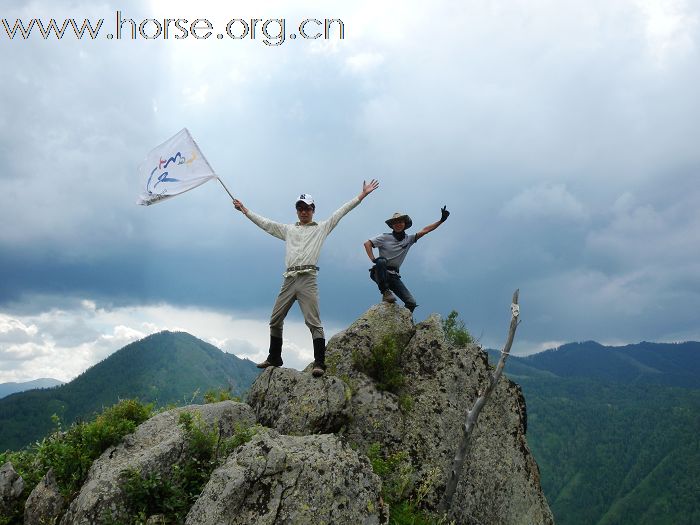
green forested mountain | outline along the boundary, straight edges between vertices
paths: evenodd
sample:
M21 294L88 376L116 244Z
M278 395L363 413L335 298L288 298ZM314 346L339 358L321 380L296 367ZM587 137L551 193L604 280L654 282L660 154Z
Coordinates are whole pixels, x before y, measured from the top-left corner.
M542 485L558 524L700 524L700 390L635 384L607 383L583 379L540 379L521 380L528 410L528 441L541 469Z
M646 342L618 347L605 346L593 341L566 344L554 349L518 359L519 363L552 373L560 377L572 377L596 379L606 381L700 388L700 342L668 343L652 343Z
M96 412L125 398L137 398L144 402L154 402L157 406L201 400L206 390L230 387L233 395L241 395L248 389L259 372L251 361L240 359L186 333L160 332L128 345L89 369L69 383L51 389L35 390L13 394L0 400L0 450L20 448L41 438L53 428L52 415L56 413L65 424L90 417Z
M592 342L565 345L559 349L524 358L510 357L505 368L506 375L521 385L527 403L528 419L528 442L540 467L543 488L559 525L588 524L610 525L615 524L700 524L700 389L692 386L697 379L690 377L700 359L700 343L669 345L645 343L612 349ZM493 362L499 357L493 353L489 356Z

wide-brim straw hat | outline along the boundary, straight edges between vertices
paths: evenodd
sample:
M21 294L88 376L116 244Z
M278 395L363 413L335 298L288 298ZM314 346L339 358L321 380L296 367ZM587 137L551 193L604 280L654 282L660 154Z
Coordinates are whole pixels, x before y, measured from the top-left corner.
M409 229L412 225L412 221L409 215L400 213L401 212L397 212L392 215L393 216L384 222L390 227L395 222L402 220L405 222L405 229Z

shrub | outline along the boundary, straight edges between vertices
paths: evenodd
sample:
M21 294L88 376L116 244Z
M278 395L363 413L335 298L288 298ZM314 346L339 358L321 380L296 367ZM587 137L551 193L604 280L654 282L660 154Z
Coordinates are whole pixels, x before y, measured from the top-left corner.
M203 398L205 404L214 403L228 400L239 401L241 399L231 394L231 388L230 386L227 388L221 388L218 390L210 390L205 393Z
M357 352L353 352L353 362L356 367L374 379L379 390L397 393L401 387L405 384L405 378L401 370L402 350L395 337L387 334L379 344L371 348L369 356L365 356Z
M385 501L391 505L399 503L406 497L406 493L411 481L413 470L408 459L408 453L404 451L389 455L384 454L379 443L373 443L367 451L367 455L370 460L374 473L378 475L382 480L382 496Z
M234 431L234 435L218 445L217 454L217 459L220 461L224 459L239 446L248 442L257 434L262 427L260 425L248 426L242 423L236 423Z
M127 523L131 525L144 523L149 516L156 514L163 514L169 522L182 523L187 513L203 488L215 466L215 447L218 439L216 430L208 428L201 419L187 412L180 413L179 423L184 431L187 443L185 460L173 467L169 477L165 477L158 473L142 473L135 469L124 470L120 477L120 485L124 493L129 517ZM114 524L121 523L114 520L107 520Z
M148 517L157 514L163 515L168 523L182 523L216 467L237 447L249 441L258 432L259 426L236 425L233 436L222 441L217 430L206 425L199 416L184 411L180 416L179 423L185 432L187 444L185 459L175 466L169 479L154 473L143 475L134 469L122 471L120 483L125 494L129 516L128 525L144 524ZM111 524L116 525L116 521L112 520Z
M54 415L52 419L56 427L54 432L32 446L17 452L7 452L0 454L0 464L10 461L15 469L23 478L25 485L21 500L9 516L0 516L0 525L16 524L22 523L24 503L31 492L48 470L53 469L59 489L66 498L72 498L82 485L93 461L109 447L119 443L124 436L134 431L136 427L150 417L153 405L143 405L138 400L122 400L122 401L106 409L91 422L76 422L64 431L60 419Z
M463 321L457 317L459 316L458 311L452 310L446 319L442 319L442 326L447 342L456 347L463 347L474 342L474 339L467 330Z
M414 471L408 459L408 452L402 451L388 455L383 452L379 443L374 443L368 448L367 455L370 460L373 470L382 480L382 498L390 506L390 514L389 525L440 525L446 522L444 520L430 515L419 508L422 500L435 483L437 470L433 470L417 490L415 497L409 499L408 494L414 475Z
M186 499L185 493L175 481L162 478L160 474L154 472L143 477L136 469L129 469L122 472L120 482L128 504L128 509L132 513L128 523L135 524L145 523L152 514L166 513L171 516L178 516L178 521L183 522L188 508L184 503ZM105 521L114 525L121 522L109 518ZM172 474L177 475L177 469Z
M60 421L56 417L57 430L38 444L36 451L36 460L43 472L53 469L59 487L65 496L70 497L79 490L93 461L106 449L119 443L124 436L134 431L136 427L150 417L153 405L144 405L136 400L124 400L111 407L106 409L91 422L79 422L74 424L65 432L61 431Z

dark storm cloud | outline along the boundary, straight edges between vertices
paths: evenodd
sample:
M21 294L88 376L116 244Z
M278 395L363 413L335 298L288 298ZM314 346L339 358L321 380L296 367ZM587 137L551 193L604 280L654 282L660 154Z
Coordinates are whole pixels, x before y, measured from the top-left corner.
M323 320L343 327L378 299L361 243L386 228L382 221L396 210L411 213L416 229L435 221L444 203L454 212L447 223L414 246L402 271L420 305L417 317L456 309L487 346L502 341L512 290L521 288L523 322L519 334L533 345L550 340L694 338L700 336L690 314L699 308L698 232L700 103L695 93L699 80L697 6L600 2L494 5L479 2L458 8L443 3L396 15L390 27L365 15L371 6L343 7L359 36L334 45L290 46L277 49L212 42L25 42L4 42L0 116L0 275L0 308L40 313L51 301L23 305L23 297L56 296L76 302L86 298L114 305L165 303L257 312L264 319L282 281L284 244L261 231L235 211L215 181L171 201L144 209L133 204L139 191L136 166L150 149L186 125L229 188L252 210L284 223L294 221L294 195L310 191L318 201L318 218L324 218L359 192L363 179L380 178L381 187L345 218L327 241L319 264ZM422 15L441 22L441 31L426 38L407 38L420 34ZM132 17L148 13L127 2Z

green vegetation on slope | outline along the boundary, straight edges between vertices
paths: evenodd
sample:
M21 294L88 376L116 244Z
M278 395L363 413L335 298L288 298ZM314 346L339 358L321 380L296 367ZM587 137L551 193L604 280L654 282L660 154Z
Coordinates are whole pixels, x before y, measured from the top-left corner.
M517 381L521 384L527 402L528 414L528 442L540 467L543 489L559 525L592 524L700 524L700 390L675 388L651 385L607 383L585 379L538 377L520 377Z
M10 511L0 516L0 525L19 525L23 523L24 505L31 492L50 469L54 472L56 482L63 496L70 502L78 493L87 477L90 466L106 449L121 442L124 436L131 433L152 415L152 405L145 405L135 400L123 400L97 415L93 421L73 423L64 431L56 417L57 428L39 442L20 451L0 453L0 465L9 461L25 482L22 496ZM122 472L120 481L126 497L128 520L120 521L105 515L105 523L112 525L144 525L151 514L162 514L168 523L183 523L187 513L198 497L214 469L237 447L249 441L260 430L258 426L237 425L231 438L222 439L217 428L208 426L197 416L183 411L179 420L187 440L184 456L167 478L155 473L127 469ZM228 397L221 393L211 393L212 402L218 402L218 397Z
M29 495L49 469L53 470L57 484L63 496L70 500L80 489L94 460L101 455L104 450L120 442L123 436L133 432L139 424L147 420L151 414L151 406L142 404L135 400L124 400L102 412L91 423L81 422L71 425L66 431L62 431L59 420L55 417L53 422L59 426L55 431L34 445L21 451L0 453L0 465L10 462L25 482L21 498L7 515L0 516L0 525L19 525L23 522L24 503Z
M240 396L247 390L259 373L252 362L240 359L186 333L161 332L126 346L91 368L69 383L49 390L37 390L14 394L0 400L0 450L20 448L41 438L52 430L51 418L54 414L67 423L89 418L106 407L126 398L135 398L161 406L191 402L201 402L204 392L227 385L231 388L232 394Z

